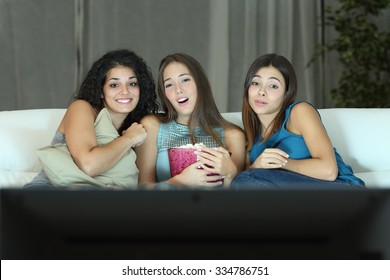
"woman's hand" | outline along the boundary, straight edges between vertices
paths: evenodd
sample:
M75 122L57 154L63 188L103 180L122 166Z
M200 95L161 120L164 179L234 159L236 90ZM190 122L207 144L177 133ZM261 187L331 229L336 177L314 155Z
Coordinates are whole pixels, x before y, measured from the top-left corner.
M280 168L287 164L289 155L283 151L277 148L269 148L264 150L262 154L255 160L251 167L251 168L255 168L272 169Z
M206 187L212 187L221 186L223 183L223 176L216 174L215 171L210 172L209 169L204 169L202 163L198 161L198 162L192 164L187 167L179 174L172 178L167 181L169 183L173 183L177 185L183 185L191 187L197 187L201 186Z
M234 175L237 173L237 169L230 156L230 152L222 147L214 148L202 147L199 151L195 152L197 155L199 162L202 163L202 168L207 171L211 173L216 173L222 176Z
M233 160L232 161L231 155L229 151L222 147L214 148L202 147L197 153L198 159L200 163L202 163L201 167L205 170L209 172L209 174L218 174L224 178L224 186L228 187L238 171L237 167Z
M132 148L137 147L144 143L145 139L146 141L147 133L143 125L135 122L126 130L122 132L122 134L125 138L126 137L132 141Z

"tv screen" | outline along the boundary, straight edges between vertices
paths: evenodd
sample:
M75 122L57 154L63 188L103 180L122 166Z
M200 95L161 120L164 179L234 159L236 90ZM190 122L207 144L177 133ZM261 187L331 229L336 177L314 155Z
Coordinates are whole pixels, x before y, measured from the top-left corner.
M384 189L350 190L274 190L252 191L213 191L191 190L180 191L46 190L1 189L1 259L390 259L390 190Z

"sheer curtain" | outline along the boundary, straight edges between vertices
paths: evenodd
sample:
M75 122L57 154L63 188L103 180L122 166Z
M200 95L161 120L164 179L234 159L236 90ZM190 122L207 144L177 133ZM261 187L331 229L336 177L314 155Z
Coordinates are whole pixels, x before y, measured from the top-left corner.
M246 72L251 62L258 56L265 53L275 52L287 57L295 67L298 77L299 99L308 101L319 107L331 107L328 80L334 81L333 72L338 66L336 58L318 59L311 67L307 67L316 45L323 37L320 21L323 1L319 0L156 0L63 0L59 1L43 0L0 0L0 95L1 99L0 110L8 110L38 108L65 108L93 61L109 50L120 48L132 49L146 60L156 78L159 61L167 54L178 51L186 52L198 59L205 69L209 77L218 107L224 112L241 110L243 82ZM337 0L327 0L328 4Z

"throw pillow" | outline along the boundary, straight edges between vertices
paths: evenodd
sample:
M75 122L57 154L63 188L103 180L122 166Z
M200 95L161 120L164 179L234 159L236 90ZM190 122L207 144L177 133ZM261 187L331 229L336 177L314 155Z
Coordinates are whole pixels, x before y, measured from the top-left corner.
M43 169L51 182L55 186L67 186L90 185L104 187L108 185L112 185L127 188L136 188L138 180L138 169L135 163L136 157L135 152L131 149L109 170L103 174L93 177L91 177L78 168L73 159L66 145L67 144L56 144L38 149L38 156ZM104 108L99 113L94 124L96 133L96 137L98 145L105 145L116 139L119 135L112 123L108 110Z

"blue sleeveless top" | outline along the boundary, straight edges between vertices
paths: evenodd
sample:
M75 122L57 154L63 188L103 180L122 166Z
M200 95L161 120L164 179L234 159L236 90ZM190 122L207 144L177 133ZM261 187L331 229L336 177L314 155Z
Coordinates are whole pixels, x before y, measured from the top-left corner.
M260 135L256 138L252 147L249 152L251 165L255 161L258 156L267 148L278 148L284 151L289 154L289 158L294 159L304 159L311 158L311 155L305 142L303 136L294 134L287 131L286 124L290 116L291 110L294 106L301 102L295 102L289 106L286 110L285 119L281 128L281 129L264 142L263 143ZM349 165L345 164L341 157L338 153L334 147L334 151L338 168L338 176L337 178L342 180L347 181L354 185L364 186L364 182L360 179L354 176L352 169Z
M169 162L168 153L168 149L171 148L183 146L188 144L192 144L190 135L188 127L184 125L179 124L175 121L172 121L168 123L160 123L157 141L157 146L158 152L156 166L156 172L157 182L161 182L167 180L171 177L171 172ZM202 143L208 147L214 148L219 146L215 140L209 135L204 132L200 127L196 127L194 133L195 134L197 143ZM213 129L223 144L225 146L224 133L224 127L217 127Z

